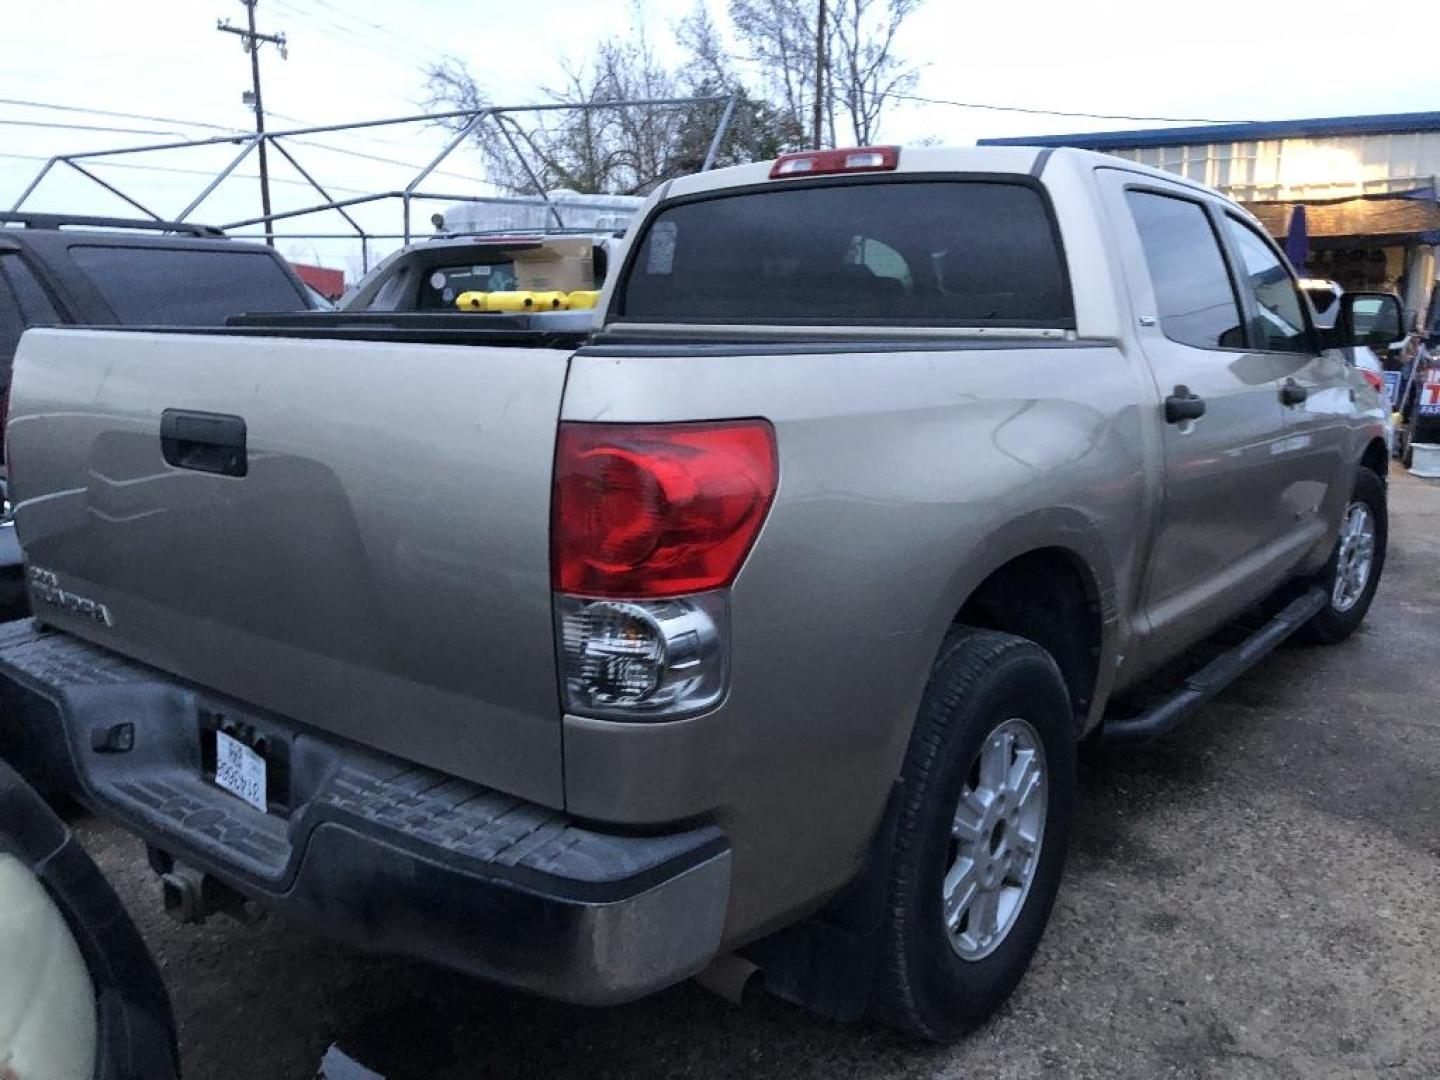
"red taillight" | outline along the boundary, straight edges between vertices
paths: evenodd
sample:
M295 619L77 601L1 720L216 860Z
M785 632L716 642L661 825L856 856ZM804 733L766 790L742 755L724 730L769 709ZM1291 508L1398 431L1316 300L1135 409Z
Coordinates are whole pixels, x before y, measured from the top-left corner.
M639 425L562 423L558 438L552 512L552 582L558 592L591 597L656 598L704 591L729 586L758 534L776 490L777 470L773 428L762 419L729 422Z
M1369 384L1379 393L1383 393L1383 380L1380 375L1367 369L1361 368L1360 373Z
M898 168L899 146L871 146L866 147L798 152L782 155L777 158L769 174L769 179L777 179L845 173L891 171Z

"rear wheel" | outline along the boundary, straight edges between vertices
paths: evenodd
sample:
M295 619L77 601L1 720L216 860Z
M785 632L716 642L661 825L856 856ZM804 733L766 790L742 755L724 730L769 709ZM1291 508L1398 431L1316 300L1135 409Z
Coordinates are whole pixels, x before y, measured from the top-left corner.
M1385 485L1373 471L1363 467L1357 470L1355 486L1340 527L1335 549L1316 581L1326 590L1327 604L1299 632L1300 638L1315 643L1328 644L1344 640L1359 626L1368 611L1378 585L1386 554L1388 527Z
M1026 971L1047 922L1059 883L1076 801L1076 744L1068 692L1053 658L1036 644L1007 634L958 628L950 634L932 673L900 780L903 792L885 915L885 959L872 1000L872 1012L891 1025L932 1040L952 1039L980 1022L1004 1001Z

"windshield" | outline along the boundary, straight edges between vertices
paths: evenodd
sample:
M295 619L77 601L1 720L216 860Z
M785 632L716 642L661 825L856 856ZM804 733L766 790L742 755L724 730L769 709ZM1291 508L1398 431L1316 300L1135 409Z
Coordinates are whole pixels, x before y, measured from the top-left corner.
M901 181L888 176L880 180L753 190L684 202L664 208L649 221L620 290L617 317L634 321L1072 327L1074 318L1059 240L1041 191L1018 181Z

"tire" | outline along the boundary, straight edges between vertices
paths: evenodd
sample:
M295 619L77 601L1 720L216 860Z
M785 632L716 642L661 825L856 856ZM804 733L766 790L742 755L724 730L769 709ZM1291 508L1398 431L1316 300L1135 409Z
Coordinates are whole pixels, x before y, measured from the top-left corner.
M1333 644L1348 638L1362 622L1373 600L1384 566L1388 535L1386 488L1379 476L1368 468L1357 468L1355 484L1341 528L1342 533L1330 558L1314 581L1326 590L1327 605L1298 630L1297 636L1300 640L1316 644ZM1368 568L1358 594L1348 589L1350 595L1342 596L1338 579L1343 571L1342 560L1348 556L1345 533L1358 507L1363 507L1372 524L1373 534ZM1352 571L1356 563L1349 561Z
M1040 941L1058 889L1077 800L1076 733L1067 688L1051 655L1031 641L997 632L957 628L949 634L931 673L903 767L899 808L883 922L883 957L871 999L872 1016L898 1029L934 1041L952 1040L975 1026L1002 1004L1023 976ZM1009 818L995 825L993 812L976 813L976 799L987 790L993 795L1002 787L986 788L981 767L988 760L993 781L1000 756L1014 764L999 772L1014 778L1040 762L1040 777L1030 798L1011 792L989 804L1009 809ZM991 885L1000 879L994 918L980 895L961 913L957 929L946 925L944 887L951 880ZM966 851L976 853L968 880L963 870ZM987 922L997 931L993 939L984 938ZM1038 854L1024 854L1038 836ZM962 814L967 818L966 839L960 834ZM1033 801L1044 798L1036 821ZM961 807L962 791L971 800Z

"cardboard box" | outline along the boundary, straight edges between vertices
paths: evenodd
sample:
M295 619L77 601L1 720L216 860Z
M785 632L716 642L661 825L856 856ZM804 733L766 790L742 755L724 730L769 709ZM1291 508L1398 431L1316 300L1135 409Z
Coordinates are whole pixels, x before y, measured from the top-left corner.
M516 278L516 291L551 291L566 292L595 289L599 284L594 280L593 243L589 238L557 238L544 240L543 247L514 252L514 265Z

